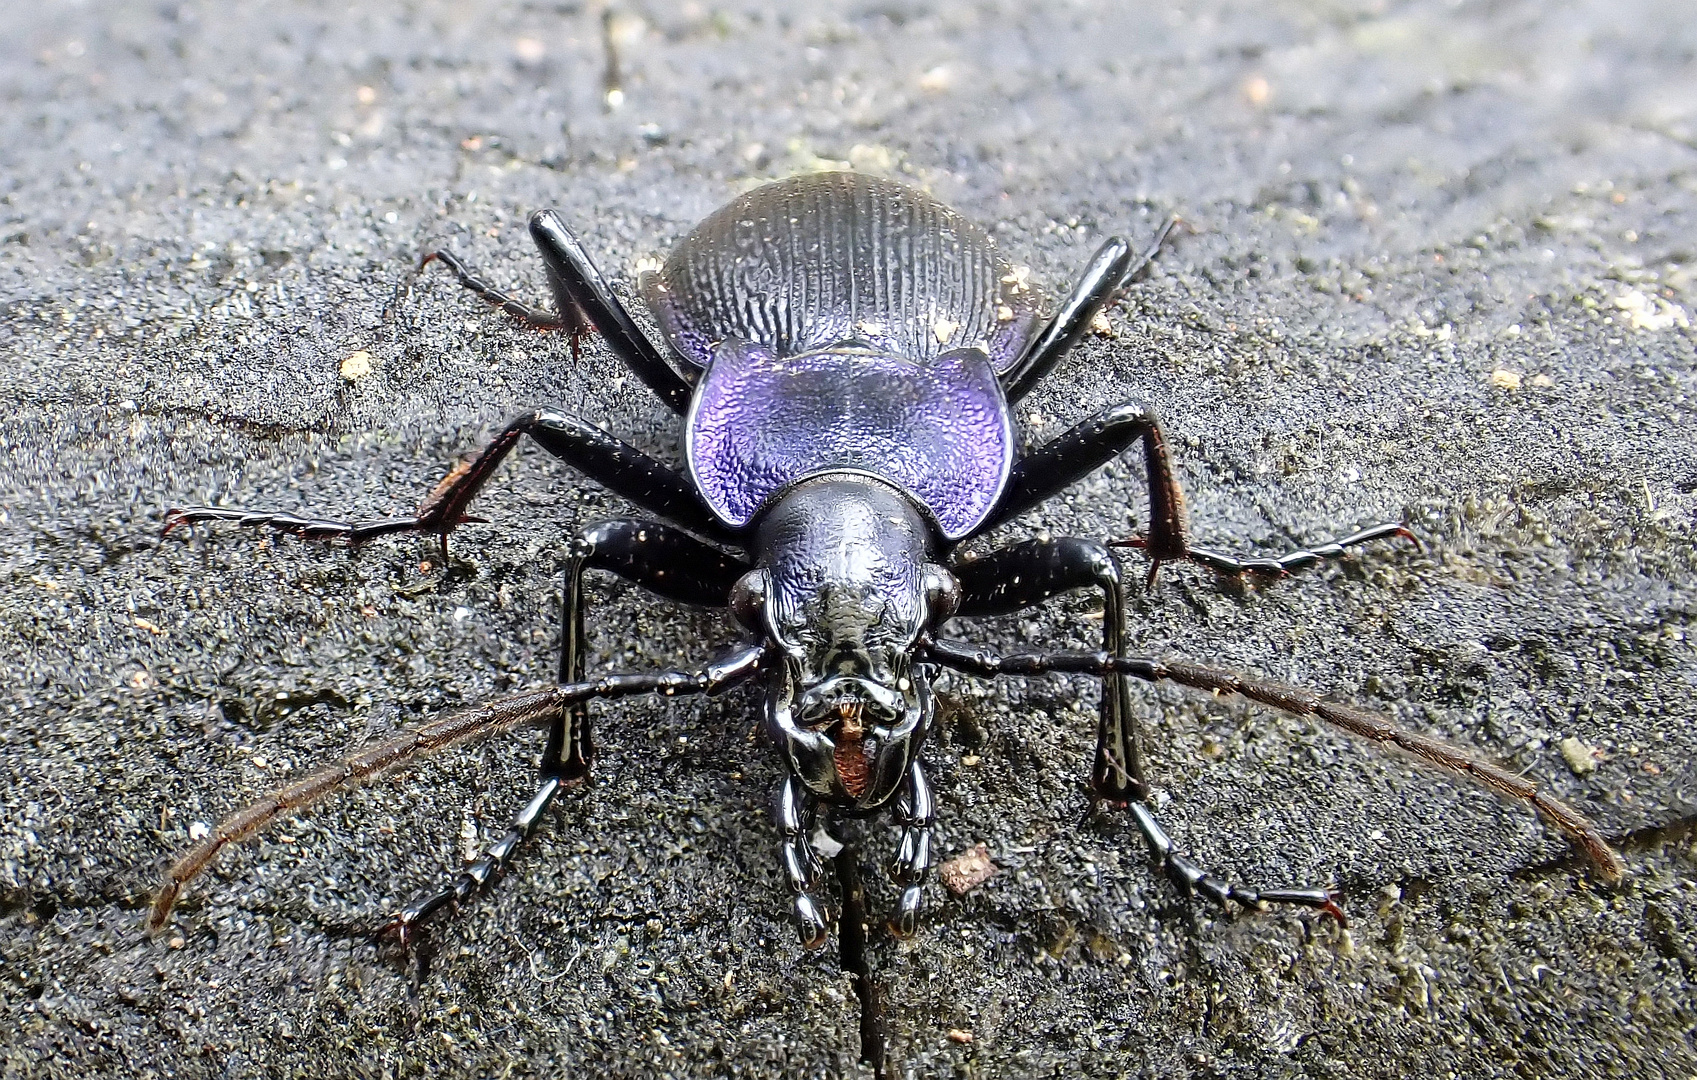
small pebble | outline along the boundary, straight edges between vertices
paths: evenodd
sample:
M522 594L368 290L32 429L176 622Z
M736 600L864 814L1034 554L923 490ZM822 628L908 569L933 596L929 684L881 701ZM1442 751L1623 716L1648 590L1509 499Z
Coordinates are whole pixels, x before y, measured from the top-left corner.
M981 842L957 856L941 864L938 869L939 877L948 890L958 896L963 895L995 875L1000 869L991 861L987 846Z
M357 350L348 356L341 362L339 370L341 378L350 383L356 383L370 375L373 369L373 359L371 354L364 350Z
M1594 773L1597 767L1596 749L1576 737L1570 737L1560 740L1559 749L1567 765L1575 775L1584 776Z

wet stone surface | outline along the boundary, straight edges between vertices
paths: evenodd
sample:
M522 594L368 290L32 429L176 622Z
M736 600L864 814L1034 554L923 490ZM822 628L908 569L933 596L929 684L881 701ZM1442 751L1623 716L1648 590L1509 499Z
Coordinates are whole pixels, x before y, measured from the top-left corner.
M1286 912L1226 919L1154 880L1129 821L1083 817L1096 690L1081 680L943 681L945 725L929 751L944 859L983 843L1000 873L961 897L935 885L916 941L873 940L900 1073L918 1076L1691 1076L1697 943L1691 819L1697 813L1692 264L1697 222L1697 33L1681 4L1415 3L1198 5L1145 15L1081 4L682 6L477 5L8 5L0 21L0 873L0 1074L33 1076L858 1075L855 995L832 954L796 948L767 805L779 765L755 733L752 695L600 707L595 785L567 797L500 887L441 928L419 989L355 933L442 880L530 794L538 740L522 735L450 754L277 827L197 881L159 939L139 928L157 874L204 827L295 774L399 725L548 680L555 657L562 555L575 527L624 508L532 448L498 473L444 571L430 542L385 540L355 554L223 529L158 542L165 508L204 500L367 518L409 512L449 466L521 407L555 403L675 464L677 421L592 341L574 366L564 342L524 333L416 260L439 244L525 297L545 295L522 222L535 207L556 206L629 298L638 268L749 183L832 164L908 178L983 223L1035 280L1058 292L1106 234L1146 237L1172 212L1195 228L1019 412L1038 440L1122 399L1152 404L1167 419L1200 544L1262 555L1401 517L1427 541L1424 553L1392 545L1267 588L1223 587L1182 566L1131 605L1133 647L1296 681L1494 755L1591 815L1625 852L1631 876L1606 890L1525 810L1305 723L1174 691L1138 692L1167 828L1202 862L1256 885L1339 883L1354 929ZM736 636L732 622L596 583L591 663L631 669L699 660ZM1003 532L1127 536L1145 513L1141 479L1122 462ZM965 630L997 645L1090 645L1100 622L1084 597ZM620 107L607 108L607 40L618 49ZM882 863L893 829L867 827L868 864ZM875 910L895 894L870 866Z

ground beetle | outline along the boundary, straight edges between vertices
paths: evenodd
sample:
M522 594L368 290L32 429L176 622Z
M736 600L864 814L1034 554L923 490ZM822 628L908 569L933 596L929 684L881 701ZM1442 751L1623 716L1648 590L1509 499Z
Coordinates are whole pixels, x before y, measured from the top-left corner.
M180 890L227 846L323 796L452 744L534 724L548 727L541 786L501 838L443 889L404 908L391 923L403 939L431 914L472 896L510 859L561 789L587 777L592 751L589 701L638 694L711 694L756 678L765 681L765 723L788 768L775 802L780 852L803 945L823 943L835 916L811 835L821 810L863 816L889 809L903 830L891 872L901 891L889 924L901 936L915 931L931 854L934 802L919 755L935 719L930 681L943 668L978 676L1078 673L1102 680L1097 747L1089 787L1095 799L1127 808L1158 864L1179 888L1222 905L1300 904L1342 917L1334 892L1321 888L1249 889L1205 871L1178 851L1150 809L1127 678L1233 693L1406 750L1531 805L1568 835L1607 879L1623 873L1619 858L1586 819L1523 778L1450 745L1299 689L1183 663L1125 656L1122 570L1108 544L1081 538L1026 540L966 560L960 545L1015 518L1140 442L1149 493L1149 529L1137 541L1152 565L1185 558L1226 574L1288 572L1406 529L1389 523L1274 560L1240 560L1189 546L1182 498L1155 415L1131 403L1104 410L1046 444L1021 453L1011 409L1065 355L1156 252L1108 239L1054 313L978 227L913 187L855 173L826 173L778 181L746 193L701 222L642 288L671 352L665 354L635 325L578 240L551 210L530 219L558 307L555 314L525 306L480 280L448 253L434 253L468 288L535 330L598 331L618 358L684 420L688 475L671 470L581 418L546 408L518 417L471 463L453 471L412 518L357 524L208 507L169 510L164 531L193 522L232 521L311 539L357 543L392 533L446 534L468 520L467 505L523 436L665 523L625 518L588 527L575 539L567 575L560 684L451 715L354 753L230 817L168 871L147 921L162 927ZM590 569L611 572L674 602L730 608L752 640L698 670L587 676L583 580ZM940 636L951 618L1004 615L1076 589L1100 589L1104 603L1101 650L999 654Z

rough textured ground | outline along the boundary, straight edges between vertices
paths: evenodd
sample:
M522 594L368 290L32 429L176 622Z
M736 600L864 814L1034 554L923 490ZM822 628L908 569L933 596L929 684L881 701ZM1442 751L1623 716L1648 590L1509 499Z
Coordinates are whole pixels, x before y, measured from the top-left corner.
M0 1074L11 1076L857 1076L854 996L833 955L796 949L765 805L779 768L755 734L750 698L603 707L598 782L562 806L499 890L446 925L420 989L352 934L441 879L531 791L534 736L458 752L273 831L196 884L159 940L139 930L155 877L191 830L377 732L550 677L563 547L575 526L620 507L532 449L498 475L445 575L424 541L383 541L355 555L223 530L158 542L165 507L209 500L369 517L408 511L445 468L522 405L557 402L676 462L676 422L594 344L574 366L563 343L523 334L437 274L411 275L420 251L446 244L502 284L543 296L522 223L534 207L556 205L621 283L744 184L834 162L911 178L976 217L1053 289L1112 231L1144 236L1175 211L1196 228L1020 414L1036 438L1126 397L1161 408L1174 436L1199 540L1262 553L1400 516L1426 538L1263 589L1231 589L1181 567L1132 607L1137 649L1216 661L1312 686L1494 754L1591 814L1627 854L1632 876L1605 890L1526 811L1304 723L1171 691L1140 694L1169 826L1202 860L1256 884L1339 882L1354 931L1290 913L1220 919L1153 878L1125 821L1082 821L1094 689L1079 680L944 684L948 722L930 751L945 855L984 841L1002 873L962 899L937 890L915 945L877 941L900 1072L916 1076L1675 1076L1697 1075L1697 883L1693 883L1697 708L1693 303L1697 303L1697 26L1678 2L1206 3L1133 15L1103 3L629 6L275 3L8 5L0 16L0 731ZM604 585L595 618L596 661L621 668L689 661L734 637L731 625ZM1125 536L1142 513L1141 481L1118 465L1006 531ZM999 643L1088 643L1096 624L1085 599L969 630ZM608 39L616 45L622 107L606 108Z

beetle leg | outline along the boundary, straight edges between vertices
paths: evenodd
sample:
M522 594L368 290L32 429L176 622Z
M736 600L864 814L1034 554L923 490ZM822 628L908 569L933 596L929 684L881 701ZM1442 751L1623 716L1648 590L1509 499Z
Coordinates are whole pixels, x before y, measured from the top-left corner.
M521 728L548 724L576 703L594 698L612 698L654 693L670 696L717 693L752 677L761 667L762 646L746 646L698 670L613 674L592 680L540 689L451 714L439 720L402 731L290 783L223 820L206 839L182 857L168 871L157 892L147 920L149 931L161 929L184 886L213 863L224 847L252 837L282 817L298 813L327 796L368 781L445 748Z
M617 357L677 414L685 415L694 390L635 324L578 239L553 210L542 210L531 216L529 230L548 267L549 279L561 310L582 314L603 336Z
M1138 441L1142 441L1150 507L1150 532L1144 547L1157 567L1162 561L1183 558L1189 550L1184 502L1168 453L1161 425L1152 410L1128 403L1105 409L1016 461L999 504L976 533L986 532L1055 495L1107 463Z
M1148 806L1141 800L1133 800L1125 804L1149 847L1151 857L1174 884L1187 896L1201 895L1225 909L1230 901L1262 911L1268 903L1284 903L1315 908L1332 917L1342 926L1348 926L1347 918L1338 902L1342 896L1335 890L1309 887L1255 890L1226 880L1206 871L1177 849Z
M560 683L583 682L586 656L583 585L585 570L606 570L671 600L706 606L723 606L733 583L749 568L745 563L662 523L630 519L605 522L582 530L574 541L565 591ZM594 751L588 700L580 700L552 719L541 767L543 782L536 795L514 818L510 830L444 888L405 907L385 929L397 933L404 945L415 928L443 907L460 904L488 883L511 859L519 844L530 836L560 788L587 780Z
M423 255L418 268L421 273L431 262L440 262L454 274L461 286L502 311L528 329L543 331L571 331L574 350L579 336L593 327L587 317L573 307L562 307L562 314L544 311L523 303L474 274L453 253L443 250L435 250Z
M651 592L680 603L713 607L725 606L731 587L750 567L743 560L712 547L679 530L660 523L633 519L618 519L587 527L574 539L565 588L560 683L573 683L585 678L586 647L584 573L592 569L610 572ZM558 720L551 732L543 766L544 774L574 781L587 775L592 748L588 703L583 701Z
M1242 558L1206 549L1188 547L1183 557L1223 576L1238 577L1248 574L1274 578L1289 576L1292 572L1344 557L1348 549L1378 540L1400 537L1421 548L1419 538L1402 523L1386 522L1363 528L1347 536L1327 541L1309 548L1296 549L1279 556ZM1143 548L1147 545L1146 539L1139 537L1126 540L1110 541L1108 546Z
M1124 645L1124 591L1119 563L1105 544L1075 537L1021 542L955 565L952 569L962 589L957 615L979 617L1007 614L1038 604L1062 593L1086 587L1099 587L1103 594L1103 648L1108 655L1121 655ZM1104 676L1096 755L1092 771L1092 789L1099 798L1121 801L1146 796L1141 757L1141 741L1125 678L1115 673Z
M1287 888L1257 891L1231 882L1203 869L1175 846L1146 803L1148 789L1142 773L1140 747L1124 676L1104 661L1104 706L1112 687L1127 698L1116 713L1124 721L1116 726L1109 708L1103 709L1090 785L1093 797L1113 805L1127 807L1161 871L1188 896L1200 894L1224 908L1230 901L1260 910L1268 903L1288 903L1317 908L1348 925L1334 893L1318 888ZM969 596L977 610L986 614L1003 612L1016 594L1046 598L1062 590L1056 587L1069 580L1074 588L1100 581L1107 599L1104 615L1105 636L1113 640L1097 657L1121 656L1119 628L1123 623L1118 570L1104 544L1067 538L1048 542L1029 541L967 564L957 574L963 584L962 615L975 613L967 608ZM965 584L996 583L1001 587L988 597ZM993 560L1000 554L1009 565L994 565L975 571L976 563ZM993 657L987 664L993 668L1005 662Z
M1001 377L1007 400L1011 403L1019 401L1081 340L1100 311L1118 297L1156 256L1179 222L1175 217L1168 219L1147 249L1140 255L1134 255L1129 242L1120 237L1111 237L1101 245L1074 285L1067 299L1021 357Z
M805 948L812 949L824 944L836 913L819 898L818 890L822 882L822 864L809 838L816 820L818 800L806 790L797 778L786 776L777 794L774 816L781 836L780 857L786 878L794 895L794 914L801 943Z
M1416 536L1400 523L1385 523L1365 528L1348 536L1274 558L1243 559L1190 545L1184 502L1159 420L1151 410L1128 403L1105 409L1015 462L1000 503L976 533L985 533L1065 489L1141 440L1150 502L1150 527L1147 536L1110 543L1144 550L1152 561L1147 580L1151 588L1162 563L1186 558L1219 573L1233 576L1249 573L1279 577L1343 555L1350 547L1397 535L1418 544Z
M212 521L231 521L242 527L263 528L308 540L339 541L356 546L381 536L399 533L422 531L417 518L399 518L358 524L341 521L309 518L286 512L254 511L205 506L171 507L165 514L161 535L165 536L183 526Z
M1428 764L1468 778L1503 797L1523 801L1567 836L1607 881L1617 881L1625 874L1622 860L1587 818L1520 775L1452 744L1399 727L1387 717L1325 700L1310 690L1184 662L1112 655L1107 652L1020 652L1003 656L963 642L926 640L923 659L960 671L984 677L1062 673L1102 676L1113 671L1152 683L1169 682L1218 694L1235 694L1293 715L1318 719L1375 743L1398 747Z
M615 355L680 416L687 412L692 389L637 327L578 239L553 210L544 210L533 215L528 228L546 263L548 282L556 300L557 313L543 311L521 302L473 274L450 252L438 250L424 255L419 270L436 260L453 271L460 284L530 329L542 331L566 330L571 334L573 357L577 359L579 338L590 330L600 331Z
M467 507L506 456L528 435L549 452L616 494L697 534L733 543L733 537L705 505L690 480L588 422L554 409L541 409L516 418L470 462L455 467L422 504L417 516L362 524L306 518L287 513L261 512L200 506L169 509L161 532L166 535L183 525L209 521L233 521L245 527L262 527L304 539L342 541L356 546L379 536L408 532L432 534L444 537L460 524L485 520L466 514Z
M898 852L889 870L892 881L903 889L888 923L891 934L901 938L911 937L917 930L918 915L922 904L922 887L931 865L932 832L935 816L934 798L920 762L916 760L911 764L907 786L898 795L892 814L902 829Z
M732 587L751 567L744 559L709 545L670 525L639 519L613 519L583 529L573 541L569 583L573 604L579 606L576 627L568 631L575 636L582 634L581 581L585 570L607 571L650 592L678 603L708 607L725 607ZM575 681L576 675L569 675L562 681Z
M1133 258L1130 245L1123 237L1113 236L1100 246L1074 285L1069 296L1023 354L1001 377L1004 391L1009 404L1018 402L1081 340L1098 313L1113 297L1117 283L1125 276Z
M465 866L447 886L434 893L408 904L379 931L379 935L394 934L402 946L409 944L423 922L445 907L457 906L487 886L497 873L508 865L520 844L534 833L565 781L560 776L548 776L527 804L516 813L506 834L487 848L483 855Z

